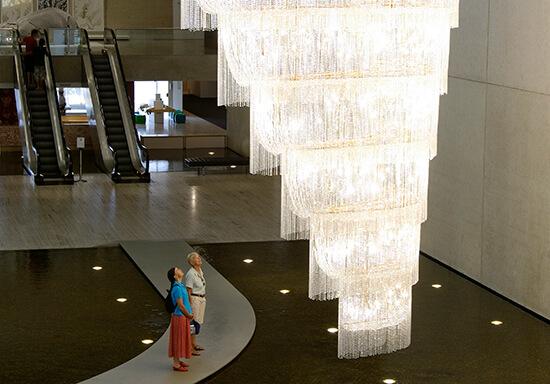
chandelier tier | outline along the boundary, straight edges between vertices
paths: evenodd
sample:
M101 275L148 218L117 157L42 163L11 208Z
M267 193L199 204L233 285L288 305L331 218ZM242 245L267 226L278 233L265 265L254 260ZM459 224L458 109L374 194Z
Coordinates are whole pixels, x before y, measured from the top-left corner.
M281 235L287 239L310 238L309 298L321 300L339 298L338 354L339 358L354 358L396 351L410 345L412 287L418 280L418 261L421 223L427 218L428 161L436 155L439 96L447 91L447 81L450 29L458 26L458 0L196 0L186 0L182 4L183 27L201 30L219 28L219 103L229 105L251 105L251 173L272 175L280 174L282 178Z

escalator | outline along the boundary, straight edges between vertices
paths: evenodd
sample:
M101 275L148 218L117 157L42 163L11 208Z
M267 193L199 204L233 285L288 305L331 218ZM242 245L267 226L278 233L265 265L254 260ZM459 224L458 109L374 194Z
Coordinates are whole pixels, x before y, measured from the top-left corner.
M83 52L83 58L93 107L91 123L96 126L102 167L105 171L112 173L112 179L116 182L150 182L148 151L141 143L135 127L133 115L127 93L125 80L115 36L113 30L105 30L105 36L103 42L92 47L87 32L82 29L82 35L85 41Z
M59 168L57 160L53 131L52 121L48 105L47 91L43 89L27 90L27 102L30 118L32 141L34 146L37 151L39 161L38 166L40 170L37 176L37 184L42 184L52 180L64 179L64 177Z
M14 50L13 50L17 80L16 95L23 150L23 165L26 171L33 176L37 185L52 184L72 184L74 180L70 152L65 143L59 110L54 73L47 32L44 30L43 37L46 42L45 68L46 72L44 89L32 89L31 85L26 83L26 76L22 59L24 54L20 41L19 32L14 30L13 35Z

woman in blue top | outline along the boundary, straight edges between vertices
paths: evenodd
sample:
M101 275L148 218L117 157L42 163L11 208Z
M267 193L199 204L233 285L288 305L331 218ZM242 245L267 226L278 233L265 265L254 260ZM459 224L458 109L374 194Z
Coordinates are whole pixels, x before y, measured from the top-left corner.
M184 372L188 370L188 365L180 360L180 358L191 359L191 353L192 345L190 329L190 322L193 318L189 297L186 289L182 283L184 275L183 271L177 267L173 267L168 271L167 276L172 285L171 288L171 295L175 308L171 318L169 346L169 355L173 360L173 369L177 371Z

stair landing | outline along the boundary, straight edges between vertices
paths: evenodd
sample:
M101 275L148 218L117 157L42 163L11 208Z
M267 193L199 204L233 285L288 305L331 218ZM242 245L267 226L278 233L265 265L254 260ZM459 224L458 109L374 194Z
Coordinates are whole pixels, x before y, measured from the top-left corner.
M215 125L201 118L186 111L186 123L182 124L177 124L168 118L168 114L164 114L164 120L163 124L155 124L153 114L147 116L146 120L146 124L138 124L136 125L144 145L150 149L184 149L207 148L225 148L227 144L226 130Z

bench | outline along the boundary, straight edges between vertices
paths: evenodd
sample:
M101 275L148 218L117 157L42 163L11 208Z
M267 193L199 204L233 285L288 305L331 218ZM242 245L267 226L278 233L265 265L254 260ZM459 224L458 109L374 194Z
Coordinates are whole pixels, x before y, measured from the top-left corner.
M240 155L232 151L227 154L227 150L223 157L204 156L200 157L192 157L184 159L184 163L187 167L192 168L197 168L197 175L204 175L206 167L237 166L249 166L249 158Z

